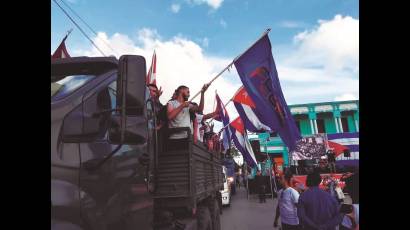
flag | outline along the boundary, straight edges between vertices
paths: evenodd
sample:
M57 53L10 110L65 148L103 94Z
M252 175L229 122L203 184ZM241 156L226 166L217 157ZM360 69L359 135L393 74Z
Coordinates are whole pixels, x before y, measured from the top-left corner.
M249 95L256 106L255 110L257 111L256 115L261 122L277 132L290 151L291 151L295 148L297 140L301 139L301 136L297 128L283 95L271 50L271 45L267 33L239 58L234 61L235 66L237 70L246 91Z
M237 149L241 152L243 157L249 166L253 167L257 166L257 162L252 148L249 142L245 128L243 122L240 117L238 117L229 125L232 134L232 138L235 145Z
M259 120L257 115L256 106L248 94L243 86L242 86L234 96L233 99L234 105L236 108L243 122L246 129L252 132L270 131L270 128L264 124Z
M70 56L66 48L65 41L67 39L68 35L68 33L63 39L62 41L51 57L51 59L52 59L69 58Z
M344 151L349 149L349 148L345 146L332 141L328 141L328 146L331 150L332 148L335 154L335 157L337 157L341 154L345 152Z
M357 132L355 133L343 133L327 134L328 142L330 148L330 142L333 142L341 145L349 149L350 150L352 155L353 155L352 159L358 159L359 149L359 133ZM337 152L336 155L338 155Z
M156 85L156 56L155 49L152 58L151 66L147 74L146 79L146 84L152 84Z
M223 123L224 127L226 127L223 131L223 144L224 150L230 149L229 148L231 140L231 133L229 128L227 127L230 122L229 116L225 107L218 95L219 94L216 94L216 98L217 106L215 111L219 114L214 119Z

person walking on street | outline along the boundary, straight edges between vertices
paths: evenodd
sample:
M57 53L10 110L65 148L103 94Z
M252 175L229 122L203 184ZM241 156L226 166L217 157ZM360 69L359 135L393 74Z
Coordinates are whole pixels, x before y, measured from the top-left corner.
M258 170L257 173L256 178L255 176L257 186L258 188L259 195L259 199L260 203L266 203L266 199L265 194L266 186L264 182L265 182L260 170Z
M282 230L297 230L301 229L299 223L299 219L297 213L297 206L299 197L299 193L295 189L291 187L292 183L292 179L293 175L289 171L281 176L280 183L285 187L278 192L279 196L275 217L274 224L274 228L278 227L278 223L279 215L281 219Z
M344 216L343 214L339 212L339 205L336 199L327 192L319 188L319 184L321 183L321 177L317 170L307 175L306 185L310 188L300 195L297 209L299 220L306 230L334 230L341 223Z

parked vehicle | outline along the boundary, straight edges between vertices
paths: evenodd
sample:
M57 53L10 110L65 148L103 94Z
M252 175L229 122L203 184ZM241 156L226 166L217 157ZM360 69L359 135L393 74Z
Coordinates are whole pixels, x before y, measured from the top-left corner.
M224 175L223 179L224 185L223 190L221 190L222 201L222 205L230 206L230 187L228 183L227 176L227 170L225 166L223 166L223 175Z

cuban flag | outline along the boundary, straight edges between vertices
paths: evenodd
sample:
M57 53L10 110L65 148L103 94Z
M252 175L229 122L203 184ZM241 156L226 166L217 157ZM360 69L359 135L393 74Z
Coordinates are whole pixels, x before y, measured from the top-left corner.
M275 64L271 51L271 46L268 35L266 34L241 56L234 61L235 66L245 88L252 100L256 106L255 111L259 121L268 126L273 130L278 133L281 138L288 148L291 153L296 147L296 142L302 138L291 113L288 107L282 92Z
M336 153L336 163L338 165L353 166L358 166L359 164L359 132L355 132L353 133L343 133L327 134L328 144L329 142L329 148L334 148L334 149ZM349 157L345 157L343 153L344 148L348 148L350 150L351 156ZM343 145L343 149L339 147Z
M243 157L249 166L253 167L257 167L257 162L254 153L247 136L246 130L243 123L242 119L239 117L230 123L230 129L232 133L232 138L235 145L237 149L241 152Z
M271 129L259 120L257 115L256 106L249 95L248 94L243 86L242 86L233 97L234 106L235 106L244 124L246 130L253 132L271 131Z
M147 74L146 79L146 84L152 84L156 85L156 56L155 49L152 58L151 66Z
M216 98L217 106L215 111L219 113L218 114L214 119L223 123L224 127L227 127L230 122L229 116L225 107L218 95L219 94L216 94ZM223 144L224 150L228 150L230 145L231 139L231 133L229 128L225 128L223 132Z
M68 36L68 33L63 39L62 41L51 57L53 59L59 59L66 58L70 58L70 56L68 52L66 47L65 42Z

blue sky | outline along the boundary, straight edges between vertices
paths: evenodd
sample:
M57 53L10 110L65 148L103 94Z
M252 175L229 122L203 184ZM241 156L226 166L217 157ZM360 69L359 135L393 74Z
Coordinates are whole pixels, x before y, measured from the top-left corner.
M271 42L274 47L289 44L296 33L314 27L319 19L331 19L337 14L348 15L358 19L358 0L249 0L245 1L239 0L224 0L219 8L215 9L206 4L197 5L188 3L186 0L164 1L155 0L151 1L133 0L65 0L71 7L97 31L104 31L110 34L117 32L132 35L137 30L144 27L155 28L160 32L162 37L166 39L181 34L194 41L208 38L209 44L205 49L206 53L226 56L238 54L246 47L268 27L272 29L270 36ZM53 2L51 11L52 29L52 48L56 47L66 31L74 26ZM76 28L66 44L71 47L81 47L90 44ZM174 14L171 10L172 3L180 6L179 12Z
M116 50L117 55L127 53L144 55L149 66L153 49L157 52L158 64L157 82L164 88L164 95L161 100L165 103L179 83L192 87L191 92L196 92L206 81L210 79L258 38L267 27L272 29L269 35L272 45L272 53L277 65L279 77L286 100L290 104L317 102L352 99L359 99L358 53L359 4L357 0L202 0L149 0L65 0L79 15L99 33L97 37L77 19L88 34L107 54L111 51L104 45L107 43ZM66 42L69 53L73 56L100 56L91 44L51 0L51 52L55 49L68 30L75 28ZM234 70L224 74L208 91L206 110L211 111L214 97L214 91L217 90L223 100L227 101L241 84ZM233 108L229 108L232 113L236 113Z

